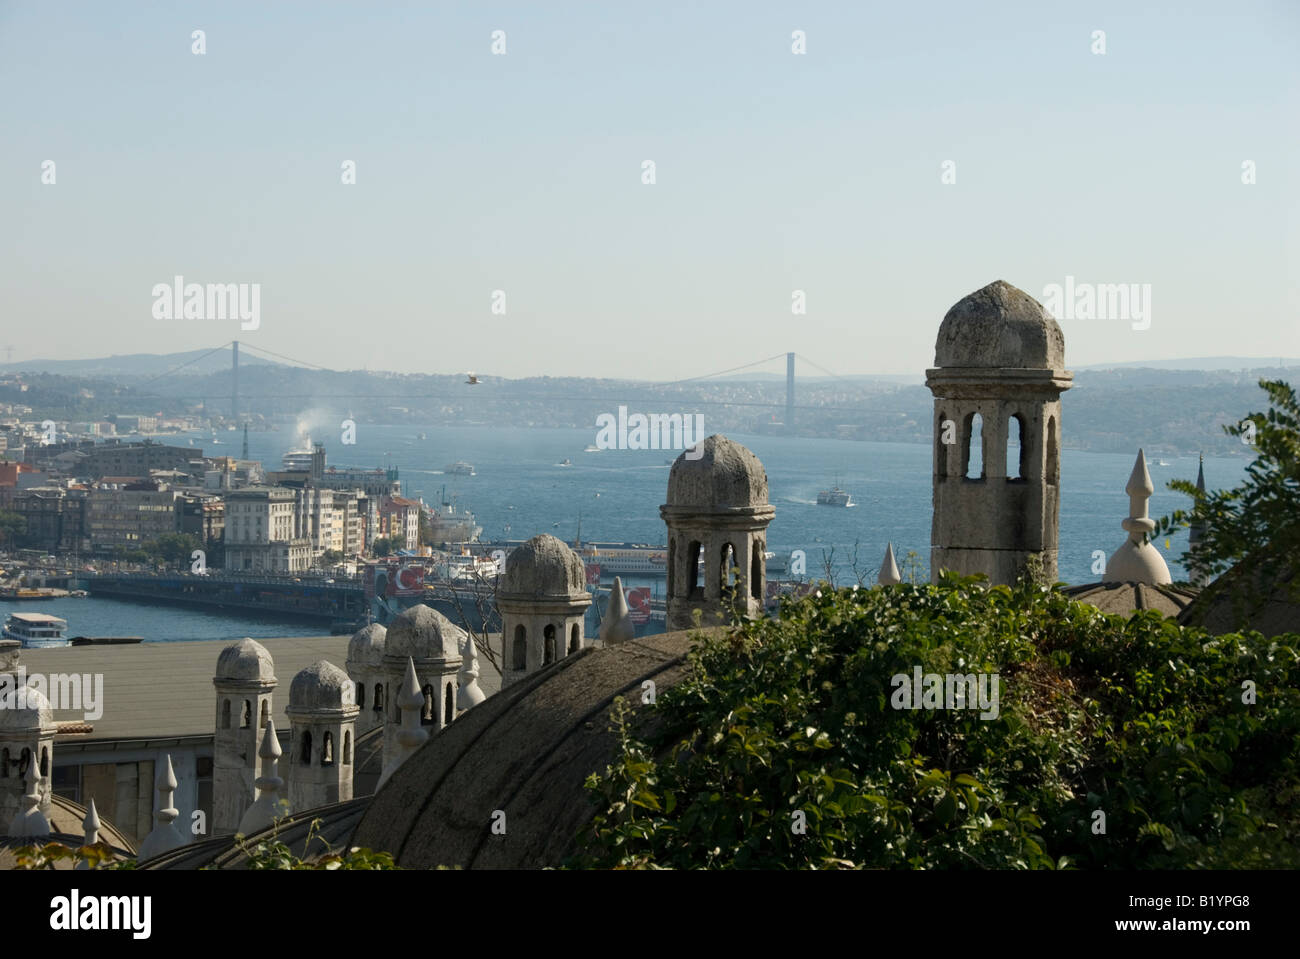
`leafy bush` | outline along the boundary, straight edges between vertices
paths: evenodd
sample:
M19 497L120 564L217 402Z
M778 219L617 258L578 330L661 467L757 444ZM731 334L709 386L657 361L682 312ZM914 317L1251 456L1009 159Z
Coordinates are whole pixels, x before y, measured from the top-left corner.
M1300 866L1300 669L1297 636L1209 635L1146 611L1127 619L1104 614L1028 577L1011 588L946 574L940 584L818 592L783 604L780 619L751 621L699 642L689 657L690 676L636 713L620 701L612 715L621 742L616 763L586 782L598 812L582 835L573 866L632 868L1263 868ZM984 720L978 709L895 709L891 677L924 673L997 673L1000 710ZM1242 683L1253 681L1258 701L1247 705Z

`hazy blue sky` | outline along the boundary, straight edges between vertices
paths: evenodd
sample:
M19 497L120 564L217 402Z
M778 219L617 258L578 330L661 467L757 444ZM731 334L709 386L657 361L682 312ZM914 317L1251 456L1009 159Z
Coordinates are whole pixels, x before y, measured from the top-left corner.
M919 373L933 362L934 335L946 310L964 295L1000 277L1041 299L1047 283L1150 283L1150 329L1119 320L1064 320L1068 364L1225 354L1265 357L1300 356L1300 132L1300 2L1026 3L285 3L267 3L0 3L0 346L14 346L14 360L194 349L236 339L331 367L527 375L693 376L793 349L837 373ZM154 320L152 287L179 274L194 283L261 283L261 329L241 333L237 320ZM807 315L790 314L794 289L807 291ZM491 55L491 31L505 30L507 55ZM806 31L807 54L791 54L792 30ZM357 184L340 184L343 161L356 161ZM506 316L489 312L495 289L506 291ZM206 54L192 54L192 30L206 31ZM41 184L44 160L56 161L56 184ZM656 162L656 184L642 184L642 161ZM1093 30L1105 30L1106 54L1093 54ZM940 183L946 160L956 163L956 184ZM1256 163L1256 184L1241 183L1245 160Z

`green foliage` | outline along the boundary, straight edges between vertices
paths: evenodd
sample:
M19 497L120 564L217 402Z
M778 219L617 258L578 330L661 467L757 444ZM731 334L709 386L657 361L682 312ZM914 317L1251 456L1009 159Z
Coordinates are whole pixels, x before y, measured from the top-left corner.
M110 846L103 842L74 848L55 842L26 846L15 849L15 869L27 871L47 869L56 870L56 863L67 862L75 866L83 864L90 869L100 869L127 870L135 868L135 860L119 858Z
M192 534L169 533L160 535L157 539L143 543L142 550L148 559L164 563L179 568L188 568L191 562L192 551L202 548L202 542Z
M635 711L619 702L611 713L620 748L615 763L586 783L597 810L570 865L609 868L1294 868L1300 865L1300 635L1266 639L1257 634L1215 637L1144 611L1126 620L1073 601L1028 576L1011 588L945 574L940 584L819 592L782 604L781 619L746 622L696 643L687 679ZM997 673L1000 697L997 717L982 720L980 709L895 709L892 676L925 673ZM1258 701L1242 704L1244 680L1256 683ZM1105 834L1094 834L1097 810L1105 813Z
M0 510L0 546L9 547L23 542L26 531L26 518L21 514L10 511Z
M1300 577L1296 577L1296 557L1300 555L1300 407L1295 390L1283 381L1261 380L1259 384L1269 397L1270 407L1266 413L1250 413L1241 423L1222 427L1227 435L1249 439L1252 432L1255 457L1246 470L1247 478L1236 489L1200 492L1191 481L1171 480L1168 487L1193 498L1191 510L1179 510L1157 521L1152 540L1183 526L1201 526L1202 536L1196 551L1184 554L1183 562L1193 573L1211 580L1240 563L1251 573L1209 587L1205 601L1225 589L1236 589L1250 606L1256 606L1282 582L1290 579L1290 594L1300 602Z
M309 850L314 840L322 844L324 851L319 855L300 858L278 837L279 820L269 836L250 847L242 836L236 836L236 843L248 858L247 867L252 870L398 870L390 853L373 851L367 848L352 847L344 853L331 847L317 832L322 820L314 819L310 824L303 848Z
M373 555L377 557L387 557L393 550L392 542L389 538L379 537L372 543L371 548Z

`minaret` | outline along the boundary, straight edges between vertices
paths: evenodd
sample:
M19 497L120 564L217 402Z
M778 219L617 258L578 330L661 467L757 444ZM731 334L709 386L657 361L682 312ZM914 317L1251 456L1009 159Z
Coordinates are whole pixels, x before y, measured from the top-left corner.
M241 835L250 836L271 827L277 818L283 818L289 814L289 803L279 794L285 783L278 775L278 758L283 754L272 723L265 727L259 754L261 765L261 774L255 782L260 794L240 820L237 832Z
M585 647L584 619L591 602L582 561L574 551L554 536L541 534L516 547L508 556L497 599L502 625L502 684L503 688Z
M635 638L635 628L621 583L621 577L615 576L604 618L599 628L599 638L606 646Z
M353 753L355 722L359 709L352 700L352 683L345 672L333 664L322 660L312 664L296 674L290 685L289 702L286 712L290 720L289 802L293 809L301 811L353 799Z
M900 572L895 560L891 542L888 543L886 553L882 562L877 579L878 585L899 585L902 580Z
M1131 475L1125 488L1130 500L1130 515L1121 524L1130 537L1111 557L1106 566L1103 583L1140 583L1148 585L1167 585L1172 582L1165 560L1154 545L1147 541L1147 536L1155 530L1156 523L1148 517L1148 501L1154 490L1145 459L1144 451L1140 449Z
M1197 554L1204 536L1205 530L1204 524L1198 521L1191 524L1189 530L1189 553ZM1206 490L1203 467L1203 452L1200 457L1196 487L1203 498ZM1208 584L1208 577L1204 573L1190 572L1191 585L1202 588Z
M456 706L458 710L465 711L483 702L486 696L478 684L479 669L473 635L467 633L462 653L462 664L457 676Z
M154 815L155 825L139 847L138 858L140 862L184 845L186 841L174 823L180 813L174 806L174 793L178 785L173 768L170 754L166 754L165 761L157 776L156 787L158 797Z
M1060 394L1072 386L1072 375L1064 370L1064 337L1058 324L1036 299L1000 280L964 298L948 310L937 336L935 368L928 370L926 382L935 398L931 576L936 583L943 570L986 575L993 584L1012 584L1033 555L1040 558L1048 582L1057 578L1061 417ZM975 469L976 416L979 420L979 470ZM1011 444L1018 432L1018 446Z

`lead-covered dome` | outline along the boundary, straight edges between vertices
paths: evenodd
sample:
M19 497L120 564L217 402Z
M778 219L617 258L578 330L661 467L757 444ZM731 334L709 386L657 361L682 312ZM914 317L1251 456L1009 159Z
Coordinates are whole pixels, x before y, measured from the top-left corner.
M354 705L355 700L351 687L351 681L344 671L330 662L321 660L311 664L297 673L291 682L289 694L289 709L294 710L305 710L340 709Z
M516 596L545 597L568 597L578 594L586 595L586 576L583 562L575 552L559 539L548 534L539 534L511 551L506 561L506 569L502 586L502 593Z
M1057 322L1038 301L1023 291L999 279L964 298L949 309L940 327L936 343L935 367L981 368L1064 369L1064 336Z
M50 703L41 691L29 685L16 687L11 683L7 683L0 697L0 729L9 732L34 732L54 729L55 724Z
M466 632L455 625L437 610L425 605L416 605L405 610L395 618L387 628L385 640L385 657L410 658L417 660L442 659L450 660L459 659Z
M347 664L376 666L381 665L386 645L386 628L379 623L371 623L355 633L348 644Z
M262 682L275 682L272 656L265 647L250 638L246 638L224 648L219 656L215 678L215 681Z
M768 484L765 469L758 457L745 447L718 433L703 440L701 446L682 453L673 464L668 481L667 506L697 508L711 510L768 506Z

